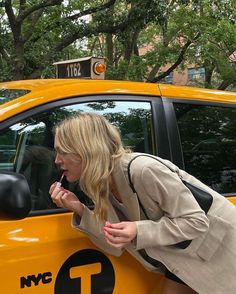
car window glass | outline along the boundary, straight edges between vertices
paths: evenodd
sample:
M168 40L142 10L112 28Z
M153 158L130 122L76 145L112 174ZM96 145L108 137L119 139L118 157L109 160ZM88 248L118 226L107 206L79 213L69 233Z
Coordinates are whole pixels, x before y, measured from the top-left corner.
M60 178L61 172L54 163L55 155L52 129L55 124L73 113L80 111L84 111L95 112L104 115L111 123L120 128L123 144L135 151L153 153L155 149L153 137L153 128L151 110L151 106L149 102L113 101L103 101L97 102L83 103L60 107L32 116L12 126L6 131L0 133L0 168L3 170L15 171L24 174L29 184L32 197L33 210L35 211L56 208L49 196L48 191L51 184ZM68 183L64 178L63 186L75 192L82 201L88 205L92 205L92 202L80 191L78 183Z
M181 140L185 166L186 170L216 190L221 193L232 193L236 191L236 113L236 108L215 106L195 105L188 104L174 103L174 107L178 124Z

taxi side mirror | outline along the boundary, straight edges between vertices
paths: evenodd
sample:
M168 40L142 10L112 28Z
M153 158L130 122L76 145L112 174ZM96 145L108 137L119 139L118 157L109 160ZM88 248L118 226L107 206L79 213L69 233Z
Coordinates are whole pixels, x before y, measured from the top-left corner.
M31 209L31 196L29 188L27 181L23 175L11 172L4 171L0 171L0 220L13 220L22 219L28 216Z

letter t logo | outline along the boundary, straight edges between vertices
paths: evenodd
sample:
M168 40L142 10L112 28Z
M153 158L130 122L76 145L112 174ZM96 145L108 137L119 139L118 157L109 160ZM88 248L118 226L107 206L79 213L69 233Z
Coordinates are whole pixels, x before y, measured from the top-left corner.
M101 273L101 263L95 263L91 264L88 264L74 267L70 268L70 278L72 279L77 278L81 278L81 294L91 294L91 276L97 274Z

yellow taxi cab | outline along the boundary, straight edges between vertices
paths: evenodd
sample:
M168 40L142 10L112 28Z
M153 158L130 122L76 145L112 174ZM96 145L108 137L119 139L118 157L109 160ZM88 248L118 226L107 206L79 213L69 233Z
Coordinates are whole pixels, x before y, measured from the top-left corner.
M56 207L51 201L48 191L51 184L59 179L61 174L54 162L53 138L52 129L55 124L69 115L79 111L94 112L101 114L120 129L124 144L136 151L154 154L172 161L181 168L185 169L236 204L236 93L186 87L180 87L168 85L118 81L65 79L42 79L0 83L0 263L1 293L64 294L73 293L80 294L123 294L128 293L143 294L160 293L164 276L148 272L127 253L118 258L106 254L94 246L85 234L71 228L71 212ZM92 208L92 202L78 189L78 183L70 184L63 178L63 186L75 192L85 204Z

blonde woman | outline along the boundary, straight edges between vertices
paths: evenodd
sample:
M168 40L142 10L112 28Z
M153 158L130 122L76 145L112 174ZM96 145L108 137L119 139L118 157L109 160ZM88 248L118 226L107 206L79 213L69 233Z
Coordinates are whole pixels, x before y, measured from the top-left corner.
M74 211L72 223L75 228L85 232L94 243L103 250L111 254L118 256L122 254L123 250L127 250L149 270L165 273L166 277L163 293L174 294L195 293L236 294L236 209L229 201L184 171L175 166L171 162L143 154L132 153L123 147L120 136L119 131L103 117L92 113L80 113L66 119L57 125L55 129L55 137L56 163L61 169L69 182L79 181L81 190L92 199L95 205L94 211L90 210L80 202L74 194L57 184L52 185L49 192L55 205ZM200 188L210 195L211 201L207 214L184 183L184 180Z

